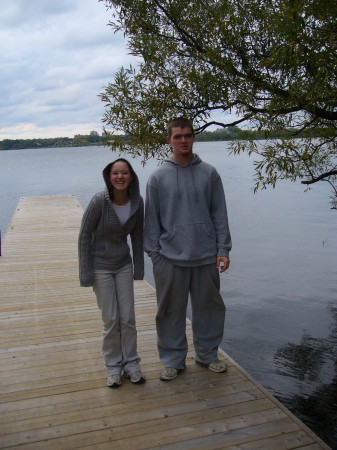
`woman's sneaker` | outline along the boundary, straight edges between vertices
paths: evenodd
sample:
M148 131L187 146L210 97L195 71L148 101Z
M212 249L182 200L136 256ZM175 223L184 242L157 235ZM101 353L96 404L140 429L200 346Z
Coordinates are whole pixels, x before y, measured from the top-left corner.
M127 378L129 378L132 383L136 384L140 384L145 382L146 380L145 376L143 375L141 371L137 371L130 374L125 374L124 372L124 377Z
M116 388L121 386L122 382L121 377L120 375L109 375L107 381L107 386L112 388Z

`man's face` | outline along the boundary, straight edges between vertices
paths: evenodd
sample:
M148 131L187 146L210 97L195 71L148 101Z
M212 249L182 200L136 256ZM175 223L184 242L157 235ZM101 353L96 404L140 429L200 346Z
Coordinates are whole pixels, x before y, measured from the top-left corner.
M195 137L190 127L186 127L182 128L178 127L172 127L172 132L171 136L167 137L167 142L172 146L173 150L173 154L176 156L182 156L182 157L191 155L194 141Z

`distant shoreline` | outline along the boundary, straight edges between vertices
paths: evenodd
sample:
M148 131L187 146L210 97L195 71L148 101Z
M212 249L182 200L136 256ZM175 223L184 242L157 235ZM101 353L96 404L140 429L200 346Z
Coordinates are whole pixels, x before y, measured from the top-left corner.
M56 148L96 146L104 146L111 147L111 140L118 137L118 140L128 140L127 136L120 135L116 136L112 135L99 135L96 131L92 131L89 135L75 135L74 138L64 137L37 139L39 138L29 139L5 139L0 142L0 150L18 150L44 148ZM230 141L243 140L251 140L276 139L285 137L294 138L301 138L305 137L303 133L299 133L298 130L279 130L278 132L268 133L262 131L244 130L236 126L226 128L220 128L214 131L205 131L196 135L196 142Z
M68 145L50 146L46 146L26 147L21 147L5 148L1 148L1 140L0 143L0 151L24 150L48 149L55 149L74 148L91 147L96 146L98 147L105 146L107 145L105 144L100 143L96 144L74 145Z

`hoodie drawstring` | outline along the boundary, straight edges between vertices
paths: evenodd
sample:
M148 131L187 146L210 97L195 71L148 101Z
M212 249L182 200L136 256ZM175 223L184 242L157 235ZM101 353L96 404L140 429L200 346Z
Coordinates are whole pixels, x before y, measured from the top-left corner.
M176 173L177 193L178 198L181 198L181 194L180 181L179 183L180 176L183 176L180 173L181 170L189 170L191 175L192 183L193 190L196 202L200 201L199 200L197 194L194 177L193 164L190 164L182 169L178 164L175 165Z

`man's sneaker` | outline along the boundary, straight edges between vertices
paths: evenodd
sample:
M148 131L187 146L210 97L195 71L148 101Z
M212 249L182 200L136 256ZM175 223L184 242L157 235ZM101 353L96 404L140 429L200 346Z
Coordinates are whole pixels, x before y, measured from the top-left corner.
M174 368L168 367L163 369L160 375L160 379L164 381L168 381L172 380L176 378L178 374L178 370Z
M212 371L217 373L221 373L226 372L228 368L227 364L223 361L219 360L216 360L208 364L202 363L198 361L196 361L197 364L207 368Z
M142 373L141 371L137 371L130 374L124 374L124 377L129 378L132 383L137 384L143 383L146 381L145 377Z
M121 386L122 382L121 380L121 376L119 375L109 375L107 381L107 386L112 388L116 388Z
M215 360L207 366L209 370L218 373L226 372L228 368L227 364L223 361L219 360Z

